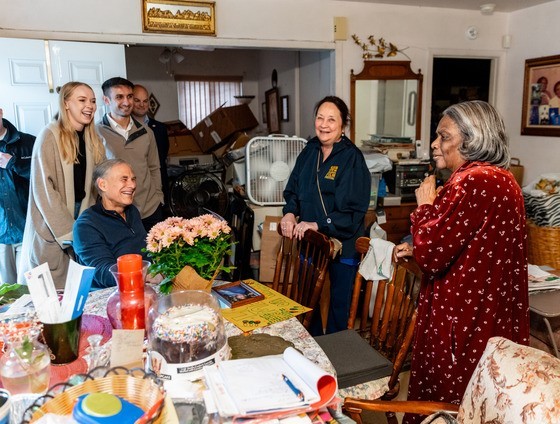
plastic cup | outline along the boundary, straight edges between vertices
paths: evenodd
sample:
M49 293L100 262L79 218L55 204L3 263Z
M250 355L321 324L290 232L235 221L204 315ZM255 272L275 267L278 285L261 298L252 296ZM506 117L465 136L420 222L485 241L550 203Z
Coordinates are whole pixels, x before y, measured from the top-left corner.
M60 323L43 323L43 338L51 353L51 364L66 364L72 362L78 358L79 354L79 344L82 316L82 314L76 318L66 322Z

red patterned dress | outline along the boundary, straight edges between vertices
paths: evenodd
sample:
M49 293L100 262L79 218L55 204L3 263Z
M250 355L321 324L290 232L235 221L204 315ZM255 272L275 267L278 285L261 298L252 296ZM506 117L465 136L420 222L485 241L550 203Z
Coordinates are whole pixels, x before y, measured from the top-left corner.
M452 174L432 205L421 205L411 214L414 249L414 256L424 273L419 300L419 314L415 333L408 400L418 399L459 403L477 363L490 337L501 336L522 344L529 344L529 322L525 214L523 199L520 188L509 172L485 162L466 162Z

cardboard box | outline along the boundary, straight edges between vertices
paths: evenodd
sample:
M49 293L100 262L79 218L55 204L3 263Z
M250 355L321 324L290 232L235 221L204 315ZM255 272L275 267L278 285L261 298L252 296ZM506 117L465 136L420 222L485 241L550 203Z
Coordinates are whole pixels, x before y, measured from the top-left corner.
M254 220L253 245L253 250L260 251L261 247L261 229L267 216L276 217L282 218L282 212L283 206L261 206L250 203L246 203L252 210L254 214ZM244 163L243 166L244 169Z
M276 230L282 217L270 216L266 216L264 222L260 247L260 257L259 280L261 282L271 282L273 281L276 262L276 258L281 242L281 237Z
M251 138L251 137L244 132L237 132L230 137L231 141L220 147L216 149L213 153L217 161L221 162L225 168L229 167L234 161L242 159L245 157L245 147Z
M258 122L247 104L243 104L235 106L220 108L213 112L197 124L192 130L193 135L202 151L207 153L231 141L230 137L237 132L251 129L257 126Z
M180 120L165 122L167 129L170 144L168 156L189 156L200 155L203 153L191 132Z

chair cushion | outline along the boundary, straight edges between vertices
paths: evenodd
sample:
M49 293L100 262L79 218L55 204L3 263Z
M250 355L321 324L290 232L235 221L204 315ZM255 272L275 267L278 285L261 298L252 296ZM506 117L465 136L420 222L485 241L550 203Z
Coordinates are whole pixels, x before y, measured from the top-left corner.
M339 388L345 388L391 375L393 366L391 362L380 354L372 347L355 330L345 330L336 333L315 337L316 342L319 344L333 365L336 371Z
M529 347L520 345L502 337L493 337L489 341L467 387L460 406L458 417L459 423L476 423L487 422L537 424L560 422L560 360L545 352Z

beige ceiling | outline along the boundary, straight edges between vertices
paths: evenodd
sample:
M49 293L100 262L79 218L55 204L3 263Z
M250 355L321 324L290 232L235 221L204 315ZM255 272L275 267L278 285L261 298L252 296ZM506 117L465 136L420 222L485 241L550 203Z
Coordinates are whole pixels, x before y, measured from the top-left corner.
M414 6L447 8L471 10L479 10L481 5L491 3L495 4L495 12L510 12L527 8L556 0L491 0L487 1L483 0L338 0L341 1L360 1L364 2Z

